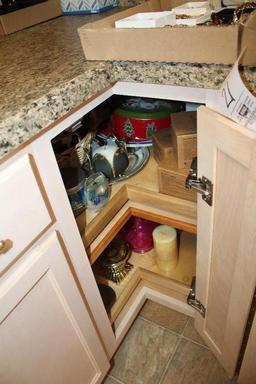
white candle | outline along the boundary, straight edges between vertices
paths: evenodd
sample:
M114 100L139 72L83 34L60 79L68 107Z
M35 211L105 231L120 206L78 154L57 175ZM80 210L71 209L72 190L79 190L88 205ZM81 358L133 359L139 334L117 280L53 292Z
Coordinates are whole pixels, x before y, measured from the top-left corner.
M164 271L168 271L175 268L177 264L178 259L177 238L177 234L176 230L172 227L165 225L160 225L154 229L153 234L154 248L156 256L156 262L159 268Z

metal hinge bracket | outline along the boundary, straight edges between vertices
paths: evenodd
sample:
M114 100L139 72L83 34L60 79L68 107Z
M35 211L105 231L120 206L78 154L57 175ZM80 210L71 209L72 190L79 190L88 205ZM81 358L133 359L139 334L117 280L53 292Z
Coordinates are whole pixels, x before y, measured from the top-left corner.
M195 292L196 286L196 277L194 276L192 280L191 286L189 294L187 298L187 301L188 305L192 306L195 310L199 311L203 318L204 316L205 318L206 309L202 303L198 300L197 301Z
M208 205L212 206L213 192L213 185L211 181L204 176L201 177L203 178L197 178L197 159L195 156L192 161L188 176L187 176L185 184L186 188L191 189L191 188L196 190L197 192L202 194L202 198Z

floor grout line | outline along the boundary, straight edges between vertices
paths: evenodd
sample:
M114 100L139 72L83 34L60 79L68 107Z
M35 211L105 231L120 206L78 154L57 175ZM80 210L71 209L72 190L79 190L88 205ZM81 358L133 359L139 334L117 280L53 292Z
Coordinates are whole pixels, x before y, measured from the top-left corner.
M182 336L184 334L185 330L187 327L189 323L190 319L191 318L188 318L183 330L181 334Z
M187 326L189 322L190 318L188 319L186 324L182 332L182 333L175 332L175 331L165 326L159 324L153 321L143 317L144 316L139 315L138 317L142 320L147 321L145 322L151 323L157 326L162 329L166 330L175 335L193 343L199 346L201 346L209 350L209 347L206 345L186 336L184 336L184 333Z
M167 362L159 381L158 384L161 384L163 381L166 373L174 357L181 342L181 337L179 337L179 340L178 338L177 343L175 347L174 348L173 352Z
M181 335L181 334L176 332L172 330L167 327L161 325L157 323L147 319L143 317L139 316L141 320L145 321L154 325L164 330L166 330L171 333L175 335L180 337Z
M167 361L160 373L159 378L155 384L162 384L168 370L172 364L172 363L175 358L177 352L183 340L189 342L205 349L205 350L209 350L208 346L203 344L188 337L184 335L185 332L189 326L189 323L191 319L188 315L183 328L182 329L181 333L179 333L167 327L168 326L161 325L155 321L147 319L140 314L136 317L140 319L140 320L153 325L159 329L167 332L171 335L175 336L177 338L176 343L171 354L167 357ZM106 380L108 376L115 384L127 384L127 382L122 381L111 374L111 373L106 376ZM125 338L124 339L117 349L119 349L124 342ZM193 326L193 324L190 325Z
M118 379L110 374L106 377L109 377L117 383L120 384L127 384L123 382Z
M193 343L206 349L209 350L209 347L206 345L205 344L201 344L201 343L194 340L188 337L181 335L181 338L188 341Z

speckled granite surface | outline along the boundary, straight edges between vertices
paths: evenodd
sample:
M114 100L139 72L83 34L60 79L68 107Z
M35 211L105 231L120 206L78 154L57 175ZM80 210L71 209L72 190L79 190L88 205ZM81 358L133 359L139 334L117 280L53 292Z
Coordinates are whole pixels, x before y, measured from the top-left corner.
M1 90L0 113L0 157L16 148L30 138L40 130L46 127L69 110L116 80L124 80L150 83L179 85L212 88L218 88L230 70L230 66L213 65L140 62L87 62L84 57L77 32L77 28L86 23L108 15L116 11L112 10L102 15L61 17L5 37L0 40L0 78ZM247 73L247 80L256 88L256 68Z

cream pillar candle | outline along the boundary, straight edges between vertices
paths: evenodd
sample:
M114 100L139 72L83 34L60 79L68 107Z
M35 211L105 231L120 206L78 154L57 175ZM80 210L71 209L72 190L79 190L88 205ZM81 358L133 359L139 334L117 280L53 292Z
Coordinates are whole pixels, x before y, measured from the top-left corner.
M154 229L153 234L154 247L156 258L156 262L159 268L164 271L168 271L175 268L177 264L178 260L177 238L177 234L176 230L172 227L165 225L160 225Z

